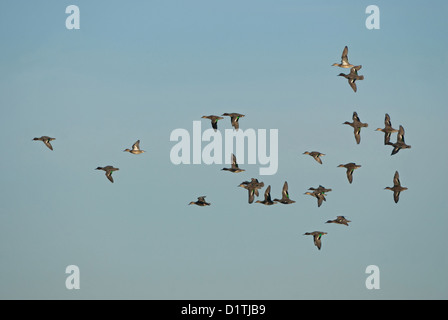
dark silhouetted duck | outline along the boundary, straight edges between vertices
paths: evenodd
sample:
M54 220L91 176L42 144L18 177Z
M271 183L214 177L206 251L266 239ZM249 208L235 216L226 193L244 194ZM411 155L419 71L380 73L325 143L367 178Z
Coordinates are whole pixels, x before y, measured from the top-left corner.
M192 204L200 206L209 206L211 203L206 202L205 199L206 196L200 196L196 202L193 202L193 201L189 203L189 205L193 205Z
M390 145L394 147L391 153L391 155L395 155L397 153L402 149L407 149L411 148L411 146L406 144L405 141L404 136L405 132L403 127L400 124L397 136L397 140L396 143L394 143L388 142L387 145Z
M307 232L303 235L312 235L313 237L314 243L316 247L320 250L321 248L321 239L323 235L327 234L327 232L318 231L315 231L311 232Z
M322 164L322 159L321 161L320 157L325 155L325 154L315 151L309 152L307 151L302 154L304 154L309 155L315 159L318 163Z
M224 118L219 116L213 115L209 115L211 116L202 116L202 118L205 118L211 120L211 124L213 129L215 130L213 131L217 131L218 127L217 126L219 120L224 119Z
M295 201L290 199L288 191L288 184L286 180L283 186L282 193L282 198L280 199L274 199L274 202L279 202L283 204L288 204L295 203Z
M353 174L354 170L360 168L361 166L354 163L348 163L346 164L341 164L337 167L342 167L346 168L347 180L348 178L349 183L352 183L353 179Z
M346 78L347 79L349 84L355 93L356 91L357 93L357 88L356 81L359 80L363 80L364 78L364 76L362 75L358 75L358 71L363 67L360 65L359 66L355 66L350 69L350 73L348 74L341 73L337 76L342 76Z
M348 220L343 216L337 216L337 218L333 220L329 220L325 222L327 223L331 223L342 224L348 226L349 226L348 223L352 221Z
M384 133L384 144L387 145L390 141L390 139L391 133L398 132L398 130L393 128L391 124L390 117L386 112L384 121L385 125L385 128L378 128L374 131L380 131Z
M222 170L228 171L232 172L237 173L245 171L244 169L240 169L238 165L236 160L236 156L232 153L231 158L231 168L223 168Z
M113 183L114 181L112 175L113 172L119 170L119 168L114 168L113 166L107 165L109 166L102 167L98 167L94 170L101 170L105 171L105 174L108 179Z
M53 150L53 148L50 142L51 141L55 140L55 138L52 138L47 136L43 136L39 138L37 137L36 137L32 140L37 141L41 141L51 150Z
M393 180L394 186L392 187L386 187L385 189L393 191L394 193L393 195L395 203L398 203L400 194L403 190L404 191L408 189L407 187L402 187L399 178L399 174L397 170L394 175L394 179Z
M343 68L351 68L355 66L351 64L350 64L348 60L348 48L346 45L345 48L343 50L341 58L341 62L340 64L336 63L333 63L332 66L337 66Z
M141 150L139 146L140 140L136 141L132 146L132 149L125 149L124 152L129 152L133 154L140 154L146 152L143 150Z
M231 124L237 131L239 128L239 118L246 116L238 113L225 113L221 115L223 116L227 116L231 117Z
M264 195L264 199L263 201L257 200L256 203L260 203L266 205L272 205L276 203L271 200L270 190L271 190L270 184L266 189Z
M354 134L357 144L359 144L361 140L360 132L362 127L368 127L368 124L366 123L362 123L359 118L357 112L353 112L352 118L353 120L353 122L351 123L347 121L346 121L342 124L346 124L349 125L354 128Z

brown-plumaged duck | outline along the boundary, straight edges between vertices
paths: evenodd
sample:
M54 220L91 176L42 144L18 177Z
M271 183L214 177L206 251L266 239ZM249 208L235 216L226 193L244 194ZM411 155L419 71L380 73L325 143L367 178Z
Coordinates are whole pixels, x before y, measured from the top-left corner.
M353 174L354 170L359 168L362 166L352 162L350 163L345 164L341 164L337 167L342 167L346 168L346 172L347 178L350 184L352 183L353 179Z
M387 145L390 145L394 147L391 153L391 155L395 155L396 154L402 149L407 149L411 148L411 146L406 144L405 141L404 136L405 132L403 126L401 125L400 124L397 136L397 141L394 143L388 142Z
M385 117L385 121L384 119L385 127L383 128L378 128L374 131L380 131L384 133L384 144L387 145L390 141L390 139L391 133L398 132L398 130L393 128L391 124L390 117L386 112Z
M314 243L316 247L320 250L321 248L321 239L323 235L327 234L327 232L318 231L315 231L311 232L307 232L303 235L312 235L313 237Z
M387 187L384 189L390 190L394 192L393 194L394 202L397 203L398 203L400 194L403 190L404 191L408 189L407 187L402 187L401 184L398 171L396 171L394 175L394 179L393 180L394 186L392 187Z
M112 173L115 171L119 170L119 168L116 168L112 166L108 165L109 166L102 167L98 167L94 170L101 170L105 171L105 174L109 181L113 183L114 181L113 176L112 178Z
M274 202L279 202L283 204L289 204L297 202L295 201L290 199L288 189L288 185L287 181L285 181L283 186L282 193L282 198L280 199L274 199Z
M331 223L342 224L348 226L350 225L347 223L351 222L351 221L347 219L343 216L337 216L337 218L333 220L327 220L326 223Z
M51 150L53 150L53 148L50 142L51 141L55 140L55 138L52 138L48 136L41 136L40 138L36 137L32 140L37 141L41 141Z
M195 201L190 202L189 205L193 205L192 204L199 206L209 206L211 203L206 202L205 199L206 196L201 196L197 198L199 199L198 200L194 202Z
M362 123L359 118L357 112L353 112L352 118L353 122L351 123L347 121L346 120L343 124L351 125L350 126L354 128L354 133L355 139L357 144L359 144L361 140L360 131L361 133L361 128L365 127L369 127L367 123Z
M362 75L358 75L358 71L363 67L360 65L359 66L355 66L350 69L350 73L348 74L341 73L337 76L342 76L347 79L350 86L353 90L355 92L357 92L357 88L356 81L359 80L363 80L364 78L364 76Z
M318 163L322 164L322 161L320 157L326 155L317 151L307 152L309 151L307 151L302 154L304 154L309 155L315 159Z

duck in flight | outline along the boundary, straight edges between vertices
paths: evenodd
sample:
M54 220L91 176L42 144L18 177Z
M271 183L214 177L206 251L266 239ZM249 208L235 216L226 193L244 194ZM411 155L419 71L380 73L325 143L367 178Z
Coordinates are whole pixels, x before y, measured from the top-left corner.
M392 187L387 187L384 189L390 190L394 192L393 194L394 202L397 203L398 203L400 194L403 190L404 191L408 189L407 187L402 187L401 184L398 171L396 171L394 175L393 182L394 186Z
M322 205L323 201L326 201L325 195L326 197L326 192L328 192L332 191L332 189L328 189L320 185L319 186L318 188L314 188L312 187L307 190L312 190L312 192L307 192L304 194L309 195L315 197L317 200L318 207L320 207Z
M315 159L318 163L322 164L322 161L320 157L326 155L317 151L307 152L309 151L307 151L302 154L304 154L309 155Z
M352 221L348 220L343 216L337 216L337 218L333 220L329 220L325 222L327 223L331 223L342 224L348 226L349 226L348 223Z
M351 123L347 121L346 120L343 124L349 125L354 128L354 133L355 139L357 144L359 144L361 140L360 131L361 133L361 128L365 127L369 127L367 123L362 123L359 118L357 112L353 112L352 118L353 122Z
M272 205L276 203L271 200L270 189L271 191L271 186L269 185L266 189L264 195L264 199L263 201L257 200L256 203L260 203L266 205Z
M105 174L109 181L113 183L114 181L113 176L112 178L112 173L115 171L119 170L119 168L114 168L113 166L107 165L109 166L102 167L98 167L94 170L102 170L106 172Z
M202 116L202 118L205 118L211 120L211 125L215 132L217 131L218 127L217 127L219 119L220 120L225 118L219 116L213 115L209 115L211 116Z
M352 183L353 179L353 174L354 170L359 168L362 166L355 163L348 163L346 164L341 164L337 167L342 167L346 168L346 172L347 178L350 184Z
M250 204L253 203L254 199L255 196L259 197L259 192L257 191L263 187L264 187L264 182L259 182L258 179L254 178L251 178L251 181L244 181L239 185L237 186L242 187L248 190L248 201Z
M341 63L333 63L332 66L337 66L343 68L351 68L355 66L351 64L350 64L348 60L348 48L346 45L345 48L343 50L341 58Z
M283 186L282 193L282 198L280 199L274 199L274 202L279 202L283 204L289 204L297 202L295 201L290 199L288 191L288 185L287 181L285 181Z
M238 113L225 113L221 115L224 116L229 116L231 119L231 125L235 128L233 129L238 130L239 128L239 119L246 116Z
M132 149L125 149L124 152L129 152L133 154L140 154L146 152L143 150L141 150L139 146L140 140L138 140L132 145Z
M323 235L327 234L327 232L318 231L314 231L312 232L307 232L303 235L311 235L313 236L314 244L320 251L321 248L321 239Z
M199 206L209 206L211 203L206 202L205 199L206 196L201 196L197 198L198 200L194 202L193 201L188 204L191 205L193 204Z
M356 94L357 91L357 87L356 82L358 80L364 80L364 76L362 75L358 75L358 71L363 67L360 65L359 66L355 66L350 69L350 73L348 74L341 73L337 76L342 76L347 79L350 86Z
M384 133L384 143L385 145L389 144L390 140L391 133L398 132L398 130L393 128L391 124L390 116L386 113L384 122L385 124L385 128L378 128L374 131L380 131Z
M388 142L387 145L390 145L394 147L391 153L391 155L395 155L396 154L402 149L407 149L411 148L411 146L406 144L405 141L404 136L405 132L403 126L401 125L400 124L397 136L397 141L394 143Z
M229 171L235 173L237 173L245 171L245 169L243 169L239 168L238 164L236 160L236 156L232 153L231 158L231 167L229 168L224 168L221 170Z
M36 137L32 140L37 141L41 141L51 150L53 150L53 148L50 142L51 141L52 141L56 139L48 136L41 136L40 138Z

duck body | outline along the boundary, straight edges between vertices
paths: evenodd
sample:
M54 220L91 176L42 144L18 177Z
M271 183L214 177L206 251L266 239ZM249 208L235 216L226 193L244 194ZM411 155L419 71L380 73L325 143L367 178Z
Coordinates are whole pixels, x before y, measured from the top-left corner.
M355 66L351 64L350 64L348 60L348 48L349 47L345 46L342 53L341 59L341 63L333 63L332 66L337 66L343 68L351 68Z
M357 91L357 88L356 81L360 80L364 80L364 76L362 75L358 75L358 71L363 67L360 65L359 66L355 66L350 69L350 73L348 74L341 73L337 76L341 76L347 79L350 86L356 94Z
M207 196L201 196L197 198L198 200L194 202L193 201L189 203L189 205L206 206L208 206L212 204L207 202L206 203L205 198Z
M214 131L217 131L218 127L218 121L224 119L224 118L219 116L213 115L209 115L211 116L202 116L202 118L205 118L211 120L211 124Z
M314 188L312 187L307 190L311 190L313 192L307 192L304 194L309 195L315 197L317 200L318 207L320 207L322 205L323 201L326 201L325 195L326 197L326 192L328 192L332 191L332 189L328 189L320 185L318 188Z
M231 119L231 124L234 128L236 130L240 129L239 128L239 119L245 116L245 115L237 113L225 113L221 115L224 116L229 116Z
M253 203L254 199L255 196L259 197L259 193L258 190L264 187L264 182L259 182L258 179L252 177L250 182L246 181L242 182L239 186L245 188L247 191L248 189L248 200L249 204Z
M134 154L140 154L146 152L143 150L141 150L139 146L140 140L138 140L132 145L132 149L125 149L124 152L128 152Z
M360 144L361 140L360 131L361 133L361 128L365 127L369 127L367 123L363 123L361 122L357 113L358 112L353 112L352 118L353 122L351 123L347 121L346 121L342 124L350 125L354 130L354 134L355 140L357 144Z
M231 167L229 168L224 168L221 170L228 171L235 173L243 172L246 170L244 169L239 168L236 158L236 157L233 153L231 156Z
M328 223L333 223L340 224L344 225L349 226L348 223L352 221L348 220L343 216L337 216L337 218L333 220L329 220L325 222Z
M405 132L403 127L404 126L400 125L397 136L397 141L394 143L388 142L387 145L390 145L394 147L391 153L391 155L394 155L398 153L401 149L407 149L411 148L411 146L406 144L405 141L404 136Z
M386 113L385 116L385 127L383 128L378 128L374 131L380 131L384 133L384 143L385 145L389 144L391 135L393 133L398 132L398 130L393 128L391 124L390 116Z
M109 181L113 183L114 181L113 176L112 178L112 173L115 171L119 170L119 168L116 168L112 166L108 165L109 166L102 167L98 167L94 170L101 170L105 171L105 174Z
M353 174L354 170L359 168L362 166L357 164L352 162L353 163L341 164L337 167L342 167L346 168L346 172L347 178L350 184L352 183L353 179Z
M307 151L302 154L304 154L309 155L315 159L318 163L322 164L322 161L320 157L326 155L317 151L307 152L309 151Z
M260 203L266 205L271 205L275 204L275 202L271 200L270 189L271 191L271 186L269 185L266 189L264 195L264 199L263 201L257 200L256 203Z
M51 150L53 150L53 148L50 142L56 139L48 136L42 136L40 137L36 137L32 140L35 141L41 141Z
M390 190L394 192L393 196L395 204L396 203L398 203L400 194L403 190L404 191L408 189L407 187L402 187L401 184L398 171L396 171L394 175L393 183L394 183L393 187L387 187L384 189Z
M306 235L312 235L313 237L314 244L320 251L321 249L321 239L323 235L327 234L327 232L318 231L315 231L311 232L307 232L303 234Z
M285 182L282 191L282 198L280 199L275 199L272 201L277 202L284 204L291 204L297 202L295 201L290 199L288 189L288 184L286 180Z

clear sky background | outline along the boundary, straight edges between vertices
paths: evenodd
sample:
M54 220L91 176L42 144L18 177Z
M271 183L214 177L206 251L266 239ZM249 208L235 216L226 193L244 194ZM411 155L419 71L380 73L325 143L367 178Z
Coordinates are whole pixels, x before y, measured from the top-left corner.
M448 299L447 210L445 186L447 179L447 51L447 1L335 1L204 1L168 1L3 1L0 5L0 132L1 165L0 194L0 299ZM221 170L225 165L173 165L170 160L171 131L181 127L192 133L193 121L201 121L203 131L211 125L202 115L241 112L240 129L279 129L279 171L273 176L259 176L259 164L239 164L246 172L235 174ZM247 191L236 185L253 177L271 186L272 198L280 197L284 181L288 181L292 205L247 204ZM383 134L374 130L384 127L384 114L389 113L394 128L404 125L406 142L413 147L391 156L392 147L383 145ZM363 66L359 73L365 75L355 94L339 73L349 71L330 65L339 61L345 44L349 47L349 61ZM362 130L362 144L356 145L352 128L341 123L350 121L354 110L369 127ZM80 7L80 30L67 30L65 8L72 3ZM380 8L380 30L367 30L365 7L373 4ZM80 290L67 290L65 267L76 264L80 270ZM308 188L322 185L333 190L319 209L315 199L305 194ZM380 290L368 290L365 284L369 264L380 268ZM406 188L396 205L390 190L395 170ZM120 168L112 185L96 167L109 165ZM336 166L350 162L361 164L349 185L344 169ZM305 232L325 231L320 252ZM44 135L55 137L53 152L32 138ZM123 151L138 139L146 153L137 156ZM349 227L324 223L340 214L352 221ZM213 204L207 208L187 205L202 194ZM325 153L322 166L302 152L315 150ZM220 132L231 128L228 117L218 123Z

